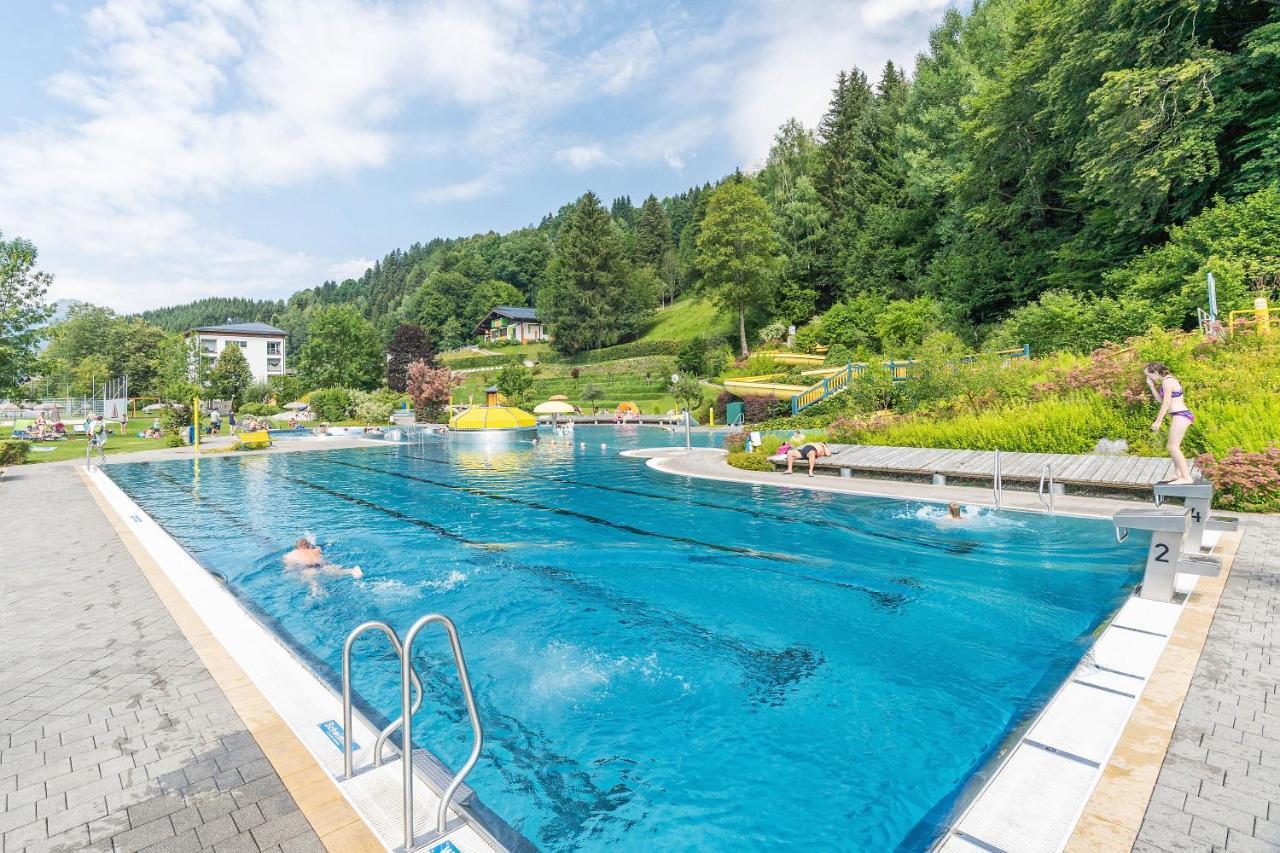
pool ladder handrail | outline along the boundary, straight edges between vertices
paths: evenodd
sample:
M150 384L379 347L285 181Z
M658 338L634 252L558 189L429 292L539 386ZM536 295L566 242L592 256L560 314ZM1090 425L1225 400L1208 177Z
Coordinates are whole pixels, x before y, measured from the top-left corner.
M1046 508L1050 514L1055 514L1055 481L1053 475L1051 462L1047 461L1042 464L1038 488L1038 496L1040 501ZM1046 480L1048 484L1048 498L1046 502L1045 491Z
M993 498L994 504L997 509L1001 509L1002 493L1002 475L1000 466L1001 456L1001 451L997 448L994 452L993 465Z
M385 635L394 648L398 658L403 658L402 646L393 629L385 622L373 620L361 624L350 632L344 644L342 661L343 683L343 730L344 776L349 779L353 774L352 738L346 733L351 732L353 712L351 693L351 652L355 641L364 633L371 630L379 630ZM383 762L383 751L390 734L400 726L402 717L388 724L379 734L374 746L372 765L378 768ZM416 671L411 671L412 681L417 690L417 698L409 712L415 713L419 710L423 697L422 685Z
M86 465L86 469L90 471L94 469L92 454L94 450L97 450L99 459L98 468L106 461L104 448L105 440L99 441L90 435L86 448L86 455L85 459Z
M403 797L404 851L414 850L412 717L421 705L423 694L421 683L411 663L413 645L421 629L434 622L439 622L448 635L455 664L463 691L474 739L471 751L466 761L440 795L436 818L437 837L445 835L448 808L461 785L478 760L483 744L483 728L478 715L467 669L456 627L449 618L441 614L427 614L412 625L402 644L392 629L384 622L374 621L364 623L352 631L344 645L343 660L344 767L348 779L352 775L350 743L352 712L350 692L350 651L355 639L368 630L378 629L388 636L400 657L401 667L401 717L388 725L380 734L375 746L374 766L380 766L382 746L388 735L398 726L402 732L401 755L403 771ZM410 684L418 689L417 702L411 702Z
M474 739L471 751L466 761L440 796L437 812L436 830L439 836L446 832L447 809L458 788L477 762L483 745L483 729L478 715L466 665L456 627L450 619L442 614L429 614L420 618L409 630L405 638L402 659L401 693L402 699L402 755L411 757L403 765L405 851L413 849L412 752L412 714L407 712L410 705L409 677L412 671L411 662L413 645L421 629L434 622L440 623L448 636L467 707Z

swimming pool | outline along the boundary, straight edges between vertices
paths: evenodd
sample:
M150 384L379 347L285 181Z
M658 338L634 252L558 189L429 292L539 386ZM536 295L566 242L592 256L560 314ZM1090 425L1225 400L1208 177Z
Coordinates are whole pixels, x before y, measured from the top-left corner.
M672 443L659 429L579 428L575 441L488 452L432 441L419 445L205 459L196 478L190 461L115 464L104 470L336 687L342 642L350 628L365 619L383 619L402 631L423 612L443 611L458 623L486 731L486 752L468 781L483 801L540 847L549 850L770 848L809 845L820 835L823 849L927 848L964 787L1014 727L1040 708L1139 578L1146 543L1116 544L1108 522L1012 513L985 513L952 525L936 508L917 503L689 480L655 472L617 450ZM428 697L414 727L420 742L457 767L471 744L445 642L423 636L418 659ZM378 641L356 646L361 665L355 688L376 720L398 714L398 675L394 659ZM319 594L280 570L281 553L303 532L313 532L334 562L364 569L363 579L328 578Z

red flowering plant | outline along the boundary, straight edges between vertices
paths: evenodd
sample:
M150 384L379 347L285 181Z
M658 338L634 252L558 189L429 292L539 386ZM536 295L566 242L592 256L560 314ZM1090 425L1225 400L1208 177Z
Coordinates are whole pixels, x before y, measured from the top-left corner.
M1235 448L1219 458L1208 452L1198 457L1196 463L1203 475L1214 484L1216 506L1243 511L1272 512L1280 510L1280 447L1273 446L1259 452L1248 452Z
M459 384L461 377L446 367L435 367L425 361L414 361L407 366L407 392L414 404L416 421L425 423L443 420L450 402L453 388Z
M1057 371L1048 381L1033 386L1033 396L1039 399L1084 390L1093 390L1105 399L1121 402L1130 406L1142 403L1149 399L1149 393L1142 378L1142 373L1137 354L1131 346L1107 345L1093 351L1084 365Z
M832 443L862 443L871 433L889 426L899 419L889 411L881 411L866 415L854 416L847 415L836 418L827 426L827 436Z

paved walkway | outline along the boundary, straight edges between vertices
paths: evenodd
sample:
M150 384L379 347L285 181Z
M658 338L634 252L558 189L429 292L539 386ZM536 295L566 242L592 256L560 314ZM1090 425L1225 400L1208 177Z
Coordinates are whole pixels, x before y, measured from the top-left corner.
M1237 553L1134 849L1149 853L1280 851L1280 516L1253 516Z
M54 850L147 851L304 851L324 849L271 766L70 465L44 464L11 468L0 482L0 849L5 853Z

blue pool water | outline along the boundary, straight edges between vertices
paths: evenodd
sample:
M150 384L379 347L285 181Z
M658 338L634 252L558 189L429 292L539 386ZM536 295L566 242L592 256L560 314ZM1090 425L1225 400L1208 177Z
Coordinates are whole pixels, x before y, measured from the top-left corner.
M189 460L111 465L109 476L337 687L343 637L362 620L383 619L402 632L424 612L444 612L459 626L487 736L486 751L469 781L487 805L545 850L672 849L758 850L806 846L820 835L823 850L925 849L968 782L1016 726L1043 705L1138 579L1145 545L1135 537L1119 546L1105 521L988 512L951 524L932 505L689 480L655 472L617 450L672 442L661 430L604 427L578 430L577 441L487 453L445 444L205 459L196 478ZM471 742L444 639L433 633L421 637L417 659L428 695L414 727L420 742L457 767ZM398 715L397 663L373 635L357 647L362 667L355 686L368 714L384 719ZM303 532L315 535L333 562L363 568L364 579L329 578L318 593L281 569L281 555Z

